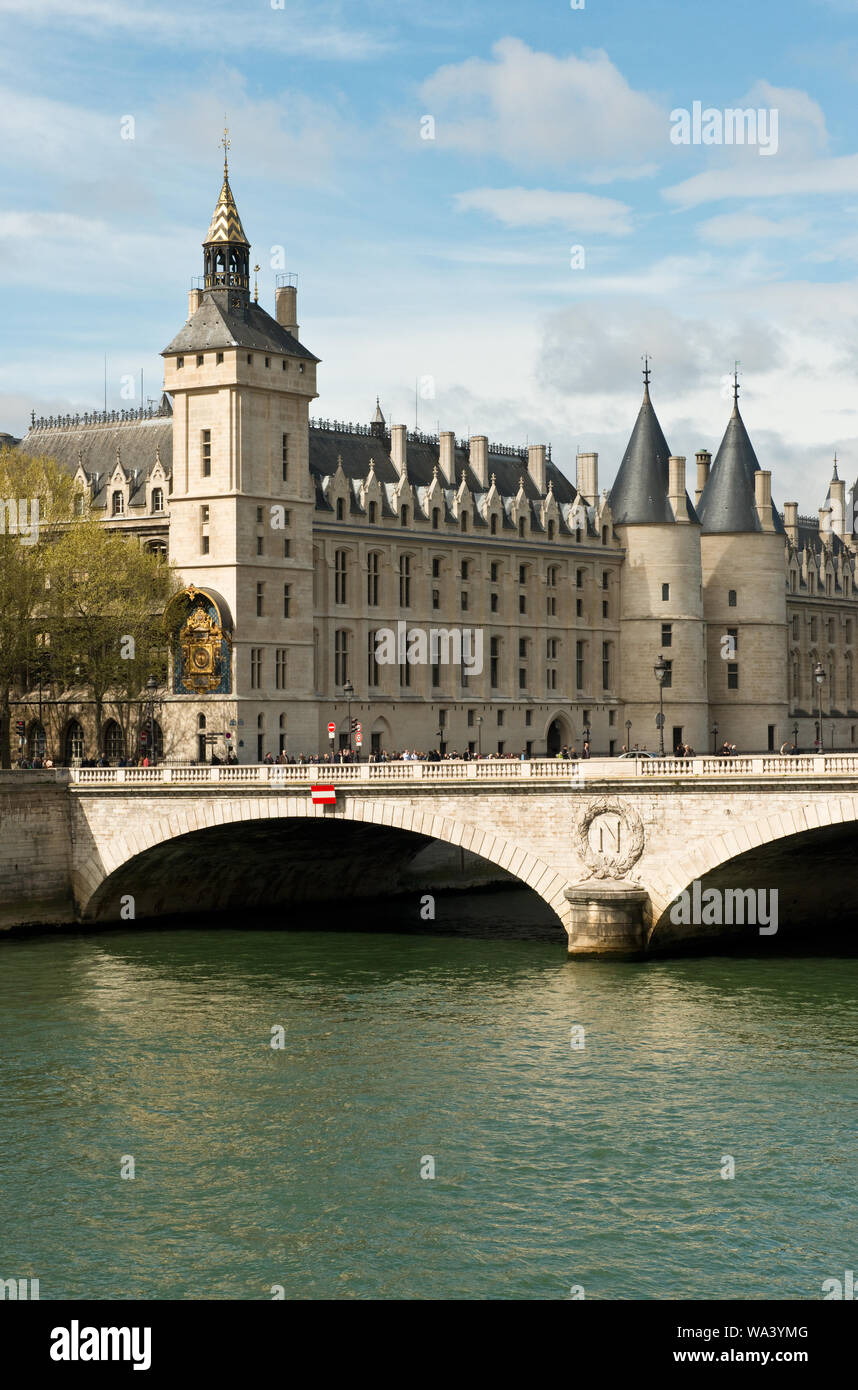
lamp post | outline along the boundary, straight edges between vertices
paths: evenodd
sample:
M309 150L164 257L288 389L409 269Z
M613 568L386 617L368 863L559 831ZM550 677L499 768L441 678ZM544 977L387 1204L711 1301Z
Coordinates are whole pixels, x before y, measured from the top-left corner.
M148 697L149 748L151 765L156 766L156 757L154 731L155 723L155 693L158 687L158 683L154 675L150 674L145 687Z
M625 722L626 733L627 737L626 744L626 751L631 753L631 737L632 721L628 718Z
M653 667L655 677L657 681L659 690L659 714L658 718L659 740L659 756L664 757L664 731L663 694L663 685L667 674L668 666L661 653Z
M821 753L823 750L822 740L823 736L822 723L822 687L826 677L826 672L820 661L814 669L814 677L817 686L818 702L817 743L817 751Z
M343 686L343 692L347 701L347 718L348 740L348 748L349 762L351 762L352 746L352 729L350 711L351 701L354 695L354 688L350 680L346 679Z
M481 758L481 738L483 719L479 714L476 719L478 735L478 757Z
M718 737L719 729L717 721L713 723L712 735L713 737L713 754L717 754Z

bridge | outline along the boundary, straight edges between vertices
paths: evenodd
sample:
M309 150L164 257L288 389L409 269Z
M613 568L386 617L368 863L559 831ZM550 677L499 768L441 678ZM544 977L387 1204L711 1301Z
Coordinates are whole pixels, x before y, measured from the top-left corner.
M779 890L779 930L818 928L842 922L854 860L858 819L858 753L816 755L631 759L429 762L344 765L255 765L72 769L64 774L70 806L70 880L77 919L90 922L121 921L123 904L132 901L136 919L211 909L241 910L273 903L327 901L347 910L349 898L394 890L416 855L433 841L467 852L529 888L545 901L567 933L569 952L576 955L635 956L706 940L728 929L727 923L674 923L670 906L697 881L704 890ZM321 783L336 787L335 804L314 804L310 786Z

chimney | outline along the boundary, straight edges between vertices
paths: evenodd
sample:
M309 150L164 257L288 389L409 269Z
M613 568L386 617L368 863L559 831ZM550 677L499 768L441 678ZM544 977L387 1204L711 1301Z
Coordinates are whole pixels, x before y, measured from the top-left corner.
M447 485L455 485L455 435L453 431L442 431L439 437L440 448L439 457L439 467L442 479Z
M786 533L789 541L793 548L798 549L798 504L795 502L786 502L784 505L784 520Z
M827 546L831 546L832 528L832 515L830 509L825 507L818 508L818 521L820 538L823 544Z
M588 505L595 505L598 500L598 453L578 453L577 458L577 491Z
M188 318L190 319L199 307L202 301L202 291L199 289L190 289L188 297Z
M528 450L528 471L538 490L540 497L544 497L547 492L546 461L546 445L529 445Z
M754 475L754 482L756 509L763 531L771 531L775 530L771 501L771 470L757 470Z
M696 453L696 463L697 471L695 497L695 506L699 503L701 496L709 477L711 462L711 453L706 450L701 450Z
M686 461L685 456L670 456L669 461L669 500L677 522L689 522L689 518L686 500L686 485L685 481Z
M472 436L469 441L469 465L479 482L482 489L487 491L489 486L488 473L488 440L486 436Z
M391 429L391 459L400 477L405 473L407 462L407 427L403 425L393 425Z
M297 323L297 286L281 286L275 290L275 316L277 323L286 329L293 337L298 338L299 334L299 327Z

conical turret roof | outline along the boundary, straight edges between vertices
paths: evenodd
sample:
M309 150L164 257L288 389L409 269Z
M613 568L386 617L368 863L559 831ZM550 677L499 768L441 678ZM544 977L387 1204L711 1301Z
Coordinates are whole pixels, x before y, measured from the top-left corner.
M697 508L704 534L735 532L753 532L762 530L756 506L754 477L760 466L738 407L738 401L734 399L734 407ZM783 522L774 504L772 508L775 529L783 532Z
M676 521L668 497L670 451L651 402L647 382L638 416L609 497L614 524L669 524Z
M216 243L239 243L249 247L249 243L245 235L230 186L227 167L225 163L223 183L207 235L203 244Z

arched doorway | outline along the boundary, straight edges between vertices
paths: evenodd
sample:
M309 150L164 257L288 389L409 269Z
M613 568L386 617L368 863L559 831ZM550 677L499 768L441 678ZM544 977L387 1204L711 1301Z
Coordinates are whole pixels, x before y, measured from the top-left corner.
M84 752L84 735L82 727L76 719L71 719L66 728L63 748L65 764L70 766L75 764L76 760L82 760Z
M118 763L125 755L125 742L122 728L116 720L111 718L103 725L102 740L103 755L110 761Z
M550 723L546 737L547 752L549 756L555 756L563 746L567 746L570 741L570 736L565 719L561 718L556 718Z

